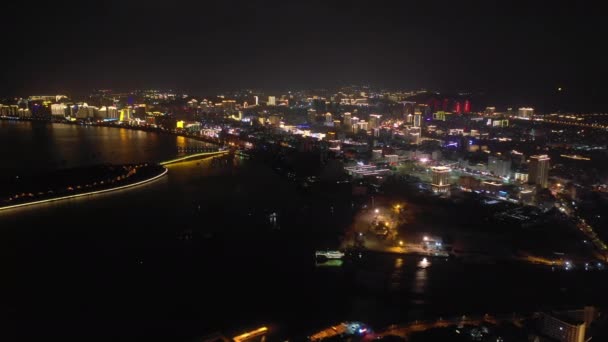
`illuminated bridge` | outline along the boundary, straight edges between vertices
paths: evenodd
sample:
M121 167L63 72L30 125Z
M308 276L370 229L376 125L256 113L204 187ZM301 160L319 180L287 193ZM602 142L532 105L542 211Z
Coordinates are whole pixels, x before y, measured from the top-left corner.
M192 160L200 158L215 156L218 156L226 154L230 152L229 150L224 150L220 151L210 152L205 152L193 154L181 157L166 161L160 162L160 165L164 165L163 166L176 163Z

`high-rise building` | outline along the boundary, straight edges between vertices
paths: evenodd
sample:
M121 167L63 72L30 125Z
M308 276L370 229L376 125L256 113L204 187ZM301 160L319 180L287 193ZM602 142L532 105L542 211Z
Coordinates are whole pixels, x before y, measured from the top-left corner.
M333 123L333 117L331 113L329 112L328 111L325 115L325 121L326 125L328 123Z
M524 118L530 118L532 117L534 113L534 109L529 107L522 107L518 109L518 116Z
M548 177L550 166L550 160L549 156L545 155L535 155L530 157L529 167L528 180L530 183L538 185L543 188L547 188L548 184Z
M225 114L231 115L236 112L236 101L234 100L222 100L222 107L224 111Z
M268 100L267 105L271 106L275 106L276 104L276 97L274 96L268 96Z
M432 175L432 181L431 185L434 192L440 193L444 193L449 191L450 184L449 179L451 169L449 167L441 166L431 167Z
M369 128L371 129L378 128L380 125L381 119L381 115L375 114L371 114L369 120Z
M496 109L495 107L486 107L484 111L484 114L487 115L493 115L495 113Z
M345 126L350 127L352 125L351 114L350 112L345 112L344 115L344 120L343 122Z
M313 123L316 122L317 118L317 112L315 109L311 108L309 110L308 108L307 115L308 121L309 123Z
M413 119L413 123L414 127L421 127L422 119L422 113L420 112L415 112L414 115Z
M257 107L259 104L259 96L255 95L257 96L254 96L255 104Z
M464 113L470 113L471 111L471 104L469 100L465 100L464 105Z
M510 178L511 174L511 160L509 159L501 158L497 156L488 156L488 170L497 176L505 178Z
M586 326L584 321L574 320L564 315L557 316L550 314L542 313L539 323L539 329L542 334L561 342L585 342L585 336Z

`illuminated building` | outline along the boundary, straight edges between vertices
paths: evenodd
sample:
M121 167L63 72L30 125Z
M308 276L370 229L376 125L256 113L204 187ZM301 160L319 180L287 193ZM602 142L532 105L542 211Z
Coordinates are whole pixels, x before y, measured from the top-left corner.
M108 106L107 109L107 118L112 119L119 119L119 112L116 106Z
M495 107L486 107L484 113L486 115L493 115L495 113L496 109Z
M68 107L64 104L51 104L51 113L52 117L60 117L62 118L66 116L67 108Z
M460 114L462 112L461 108L461 104L458 100L457 102L455 102L454 106L454 110L452 110L456 113Z
M508 127L509 125L509 121L506 119L499 119L491 120L493 119L488 119L488 125L492 124L490 125L493 127Z
M413 123L414 127L421 127L422 120L422 116L421 112L415 112L414 115L413 119Z
M223 100L222 103L222 107L224 111L224 113L231 115L232 114L236 111L236 101L234 100Z
M254 96L255 104L257 107L259 104L259 96Z
M176 128L179 129L183 129L184 127L185 122L182 120L180 120L176 122Z
M358 117L352 117L351 120L351 131L355 133L357 133L358 129L358 125L359 119Z
M21 118L29 118L32 116L31 111L27 108L19 108L17 111L17 116Z
M442 121L446 121L447 117L453 113L443 111L439 111L433 114L433 119L436 120Z
M63 95L32 95L34 96L29 96L28 99L30 101L46 101L57 102L65 98L67 99L67 96Z
M450 186L449 179L451 168L443 166L439 166L431 168L432 174L432 183L431 183L433 191L439 193L443 193L448 192Z
M514 174L514 178L515 180L523 183L527 183L528 181L528 173L519 171L516 171Z
M359 121L357 124L357 131L367 131L368 129L368 122L364 121Z
M333 123L333 118L331 113L329 112L328 111L325 115L325 121L326 125L328 123Z
M539 329L542 334L561 342L585 342L585 337L586 325L584 321L575 320L563 315L556 316L542 312L539 324Z
M370 115L369 124L369 128L372 129L376 128L380 126L381 119L381 115L376 114L372 114Z
M351 118L351 114L350 112L346 112L345 114L344 112L344 122L343 120L344 125L350 127L352 124Z
M317 112L315 109L311 108L309 110L308 108L307 115L308 121L309 123L313 123L316 122L317 116Z
M281 117L279 115L273 114L274 115L270 115L268 119L269 123L274 126L279 126L281 121Z
M102 106L98 111L98 117L102 119L107 119L107 108L106 106Z
M82 104L77 106L75 106L76 111L74 116L74 113L73 113L72 117L76 116L75 117L79 119L83 119L92 118L99 115L98 112L98 108L93 106L89 106L86 102Z
M267 105L270 106L275 106L276 104L276 97L274 96L268 96L268 100Z
M191 108L198 108L198 101L195 99L191 99L191 100L187 102L188 107Z
M396 165L398 162L398 160L399 156L394 154L392 155L385 155L386 162L392 165Z
M530 157L529 169L528 178L528 182L538 185L543 188L547 188L548 184L548 177L550 165L550 158L546 155L535 155Z
M130 107L126 107L122 109L121 108L120 113L119 120L123 122L127 122L131 121L132 115L132 108Z
M530 118L532 117L534 113L534 109L529 107L522 107L518 109L518 116L524 118Z
M471 111L471 104L469 100L465 100L464 105L464 113L470 113Z
M495 156L488 156L488 170L497 176L505 178L509 178L511 174L511 159L505 159Z
M4 116L15 117L18 115L18 106L16 105L0 105L0 116Z

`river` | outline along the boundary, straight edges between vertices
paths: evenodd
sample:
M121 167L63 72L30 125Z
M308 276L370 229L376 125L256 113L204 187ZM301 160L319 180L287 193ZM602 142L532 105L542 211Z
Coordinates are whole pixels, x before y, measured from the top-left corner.
M312 251L334 239L349 214L347 203L332 203L336 212L329 213L326 199L310 198L259 161L211 159L170 165L168 175L158 181L129 190L0 212L0 229L3 302L10 328L5 332L22 340L57 339L98 341L190 341L212 331L248 328L264 323L287 336L350 319L360 320L379 327L408 320L454 314L525 311L539 308L589 304L606 305L607 272L561 271L521 264L477 265L433 259L429 268L417 268L418 258L364 254L358 263L340 268L315 268ZM204 143L169 135L113 128L6 121L0 121L0 144L3 159L0 176L6 177L29 171L103 163L124 163L165 160L177 156L177 147L204 147ZM278 225L268 220L271 213L278 213Z

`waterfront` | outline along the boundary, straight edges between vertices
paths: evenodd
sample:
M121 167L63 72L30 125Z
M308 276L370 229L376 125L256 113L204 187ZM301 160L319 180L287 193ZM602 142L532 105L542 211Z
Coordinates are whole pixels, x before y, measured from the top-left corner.
M291 334L309 331L345 320L357 320L380 326L444 314L522 311L565 305L607 304L602 292L608 283L605 272L555 271L539 266L516 264L476 265L433 259L429 268L418 268L419 257L380 255L362 255L361 261L338 268L314 268L313 251L321 245L332 243L342 228L349 224L343 219L351 214L350 203L332 203L336 211L331 215L326 202L301 194L295 186L261 163L236 158L185 162L170 166L168 177L135 189L0 213L2 264L7 271L4 292L8 298L8 318L22 340L55 337L78 340L170 341L189 340L213 331L268 324ZM173 136L111 128L21 123L2 123L0 136L4 146L12 146L4 155L3 175L38 164L49 168L107 162L122 163L169 159L176 156L176 147L185 147L202 143ZM267 217L276 211L279 224L273 224Z

